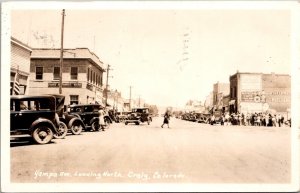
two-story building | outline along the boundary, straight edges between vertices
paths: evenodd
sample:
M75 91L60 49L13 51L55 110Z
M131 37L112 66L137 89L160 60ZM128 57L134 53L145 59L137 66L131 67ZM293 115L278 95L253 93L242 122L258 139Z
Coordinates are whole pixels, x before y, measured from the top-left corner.
M97 102L103 104L103 73L106 69L102 61L93 53L87 48L76 48L74 49L64 49L63 52L62 79L62 95L66 95L65 104L87 104ZM32 49L30 68L30 84L29 88L30 94L59 94L60 81L60 49Z
M230 77L230 103L229 101L230 108L230 112L252 113L257 112L265 112L269 111L281 113L286 113L290 109L291 103L291 76L286 74L277 74L273 73L269 74L257 73L242 73L238 72Z
M11 58L10 79L10 95L17 95L22 94L20 95L29 94L28 89L30 69L30 58L32 50L29 46L24 43L23 43L15 38L11 37Z
M215 108L220 110L223 109L223 97L228 96L230 92L229 83L222 83L218 82L213 85L213 105Z

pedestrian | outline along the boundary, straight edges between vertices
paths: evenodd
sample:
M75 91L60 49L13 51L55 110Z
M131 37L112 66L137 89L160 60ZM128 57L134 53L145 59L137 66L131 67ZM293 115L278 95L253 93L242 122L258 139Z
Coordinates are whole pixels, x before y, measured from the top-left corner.
M278 114L277 119L278 126L281 127L281 116L282 115Z
M212 115L210 119L210 124L213 125L215 124L215 117L212 113Z
M164 120L162 126L161 124L161 128L163 128L164 124L167 124L169 129L170 127L169 126L170 114L168 110L167 110L164 115Z
M99 131L101 128L103 132L104 131L105 125L104 117L105 113L102 106L100 106L99 113L99 128L100 126Z
M227 112L225 116L225 124L228 125L229 125L230 119L229 113Z

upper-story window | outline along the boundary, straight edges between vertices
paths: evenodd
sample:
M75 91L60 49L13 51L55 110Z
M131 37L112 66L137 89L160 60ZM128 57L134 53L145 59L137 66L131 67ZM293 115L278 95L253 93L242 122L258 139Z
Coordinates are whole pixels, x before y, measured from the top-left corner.
M36 80L42 80L43 78L43 67L36 67Z
M95 83L95 72L93 72L93 83Z
M100 78L99 83L101 87L102 85L102 80L103 82L102 77L102 73L100 73L100 75L99 80Z
M60 78L60 67L54 67L53 75L53 79L55 80L59 80Z
M71 67L71 80L77 80L78 78L78 68L76 67Z
M88 67L87 76L87 80L89 83L90 73L90 69Z

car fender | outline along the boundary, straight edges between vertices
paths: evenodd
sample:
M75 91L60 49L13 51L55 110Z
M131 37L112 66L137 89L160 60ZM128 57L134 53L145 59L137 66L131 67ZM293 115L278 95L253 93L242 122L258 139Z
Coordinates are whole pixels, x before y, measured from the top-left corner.
M99 119L99 117L93 117L90 121L89 125L91 125L94 121L98 121Z
M45 124L50 127L51 130L55 133L57 133L57 129L53 123L53 122L47 119L43 118L39 118L33 122L30 127L30 132L32 132L37 125L41 124Z
M64 123L67 124L67 122L65 118L61 117L60 116L59 120Z
M71 127L75 121L77 121L81 123L85 130L85 126L82 120L76 117L75 117L71 119L68 124L68 128L72 128Z
M106 115L105 114L104 119L108 119L111 124L112 122L112 118L111 120L110 116Z

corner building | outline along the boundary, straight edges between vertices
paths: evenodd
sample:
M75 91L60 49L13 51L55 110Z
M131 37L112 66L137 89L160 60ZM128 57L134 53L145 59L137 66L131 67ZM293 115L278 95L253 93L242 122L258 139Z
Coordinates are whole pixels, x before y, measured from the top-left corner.
M274 113L280 113L287 116L290 110L291 102L291 76L286 74L277 74L273 73L269 74L257 73L242 73L238 72L229 78L230 82L230 94L229 109L230 113L240 112L241 113L269 112Z
M11 55L10 76L10 95L20 95L29 94L28 87L29 83L30 67L30 59L32 50L29 46L13 37L11 37Z
M62 79L62 95L65 95L65 104L86 104L98 102L99 103L103 103L103 72L105 72L104 64L96 55L86 48L78 48L74 49L64 49L63 56ZM30 94L34 95L43 94L59 94L60 65L60 49L33 49L32 51L30 67Z

